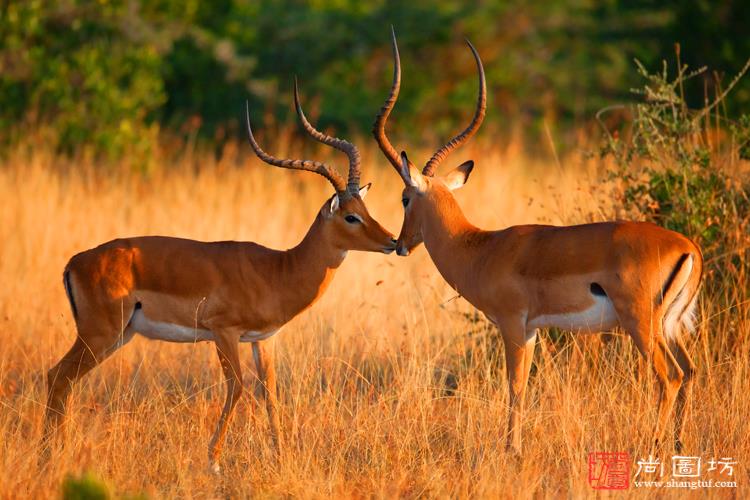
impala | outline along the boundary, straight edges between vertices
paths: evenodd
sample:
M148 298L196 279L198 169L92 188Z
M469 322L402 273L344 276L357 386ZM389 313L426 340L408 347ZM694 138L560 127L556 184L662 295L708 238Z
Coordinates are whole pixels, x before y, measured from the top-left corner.
M402 151L400 157L385 134L386 121L397 100L400 86L400 61L395 36L392 32L394 71L391 90L374 123L373 133L382 151L406 184L402 194L404 219L396 251L404 257L422 242L443 278L462 296L484 313L500 331L504 342L509 392L508 449L521 453L520 423L526 386L532 361L537 328L556 327L577 332L600 332L619 326L631 336L640 352L653 366L660 389L657 424L654 429L654 438L657 445L676 400L675 450L680 451L686 410L688 406L694 366L680 337L681 329L691 330L697 294L701 280L703 262L700 248L684 236L649 223L617 221L570 226L524 225L493 231L480 230L466 219L452 192L466 183L474 164L468 160L444 176L435 176L436 169L449 153L463 144L476 132L484 118L486 105L486 82L481 60L475 48L469 43L479 73L479 95L474 116L469 126L435 153L420 172Z
M282 168L311 171L323 176L335 187L335 194L324 203L307 233L298 245L285 251L270 249L255 243L230 241L206 242L158 236L117 239L76 255L67 263L63 280L77 328L77 338L71 349L48 373L48 395L46 417L47 437L63 423L67 395L75 382L138 333L147 338L175 342L214 341L226 381L226 400L208 450L209 466L219 472L218 459L230 418L242 391L239 343L250 342L268 413L271 436L278 454L280 442L273 350L263 343L293 318L311 306L321 297L349 250L392 253L396 242L392 235L371 217L363 201L370 184L360 188L360 154L354 144L321 133L308 122L302 110L295 80L294 93L296 111L306 132L320 142L342 151L349 157L349 171L347 183L331 166L316 161L278 159L264 152L254 138L247 108L247 123L249 142L257 156L266 163Z

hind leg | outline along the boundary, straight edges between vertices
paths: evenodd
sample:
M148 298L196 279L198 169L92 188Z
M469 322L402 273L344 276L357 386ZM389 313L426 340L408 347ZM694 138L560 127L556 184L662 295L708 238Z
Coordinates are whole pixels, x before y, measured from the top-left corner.
M676 398L675 409L676 416L674 437L675 449L676 452L681 452L683 447L682 442L685 421L689 410L690 403L692 396L692 389L693 379L695 372L695 366L691 359L682 339L678 336L670 339L669 345L671 350L674 354L676 360L683 372L684 376Z
M623 327L633 339L640 352L652 366L659 386L658 418L653 435L654 443L657 447L663 435L678 392L683 380L683 371L670 350L662 333L661 315L649 311L638 316L626 311L620 314Z
M67 400L73 385L82 377L132 338L133 332L126 328L122 333L122 322L102 320L100 325L95 325L93 320L81 318L78 322L78 335L72 347L55 366L48 371L47 378L48 388L47 403L45 415L45 441L60 428L64 422ZM122 316L122 306L117 304L117 318Z

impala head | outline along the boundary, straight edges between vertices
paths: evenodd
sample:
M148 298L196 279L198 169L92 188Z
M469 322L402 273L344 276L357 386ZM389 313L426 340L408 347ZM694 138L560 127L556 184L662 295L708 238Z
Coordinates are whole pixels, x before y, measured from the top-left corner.
M356 194L349 196L342 196L338 193L333 195L322 207L320 215L326 223L327 234L334 245L341 250L354 250L390 253L396 249L396 241L391 233L381 226L379 222L370 215L363 201L372 183L368 184L358 189Z
M349 171L346 183L336 170L326 164L312 160L282 159L275 158L261 149L253 135L250 120L249 104L247 105L246 116L249 142L257 156L268 164L284 168L311 171L323 176L334 186L335 193L321 208L319 215L324 225L323 231L330 243L342 251L355 250L390 253L396 248L396 241L391 233L381 226L369 213L363 200L371 185L360 186L360 171L361 157L358 149L350 142L324 134L313 127L307 119L301 107L296 79L294 85L294 96L296 111L305 131L313 138L346 154L349 160Z
M426 176L409 160L405 152L402 152L399 173L405 184L401 200L404 210L404 218L397 245L397 253L401 256L408 256L417 246L423 242L422 229L422 221L424 217L424 212L429 209L429 203L440 203L440 198L451 195L451 191L459 188L466 183L475 163L470 160L460 165L445 176Z
M400 59L395 34L392 27L392 43L394 62L394 72L391 90L373 125L373 134L381 150L403 180L405 187L402 193L402 202L404 209L404 220L397 244L397 254L404 256L408 255L423 241L422 230L422 222L428 203L438 203L441 197L452 196L451 191L459 188L467 181L474 165L473 161L464 162L445 176L435 176L435 172L439 164L455 149L467 142L476 132L484 119L486 108L486 87L485 76L481 60L476 50L467 39L467 43L475 59L479 76L479 93L475 114L469 126L434 153L421 171L408 159L406 151L399 155L391 144L385 133L385 125L398 97L401 76Z

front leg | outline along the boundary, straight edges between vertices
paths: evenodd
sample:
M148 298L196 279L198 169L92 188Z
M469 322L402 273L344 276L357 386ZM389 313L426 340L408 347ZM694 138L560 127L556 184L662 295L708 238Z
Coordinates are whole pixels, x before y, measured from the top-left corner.
M261 342L252 342L253 355L261 385L261 390L265 400L270 426L272 440L278 457L281 452L281 445L279 429L280 425L279 420L274 357L274 340L269 340Z
M519 319L514 321L503 321L498 323L504 342L505 349L506 369L508 379L509 399L508 431L506 445L506 449L521 455L521 422L526 389L534 352L536 337L536 330L527 335L525 324Z
M227 384L227 393L225 403L215 431L209 445L208 455L209 467L214 473L220 473L218 459L225 439L227 427L233 411L242 393L241 370L239 355L239 336L228 331L214 332L217 351Z

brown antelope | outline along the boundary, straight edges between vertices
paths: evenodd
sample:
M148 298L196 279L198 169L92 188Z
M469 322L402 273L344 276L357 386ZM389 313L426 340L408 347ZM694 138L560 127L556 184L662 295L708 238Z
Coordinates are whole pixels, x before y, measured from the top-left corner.
M250 342L266 402L272 438L278 454L280 447L279 425L273 352L264 342L298 314L312 306L323 294L349 250L392 253L397 240L369 214L363 200L370 184L360 188L360 153L353 144L321 133L308 122L302 110L295 81L294 93L296 110L305 131L315 139L345 153L350 161L347 183L331 166L316 161L278 159L264 152L253 137L248 107L247 124L249 141L257 156L265 162L278 167L315 172L325 177L335 187L335 194L324 203L307 233L298 245L285 251L275 250L250 242L205 242L167 237L138 237L113 240L74 256L66 266L63 280L79 335L71 349L48 373L48 395L46 417L47 436L63 423L66 401L71 385L138 333L148 338L173 342L214 341L227 384L226 401L207 452L211 469L219 472L218 459L232 412L242 392L239 342Z
M374 123L373 133L382 151L404 181L402 199L405 215L397 246L397 255L408 256L422 241L442 277L462 296L482 312L499 328L504 342L509 390L509 416L507 448L521 453L520 423L526 386L532 361L537 328L556 327L572 331L597 332L620 326L631 336L640 352L653 365L660 388L658 419L654 433L655 443L662 435L676 399L675 447L679 452L694 366L680 337L680 328L691 329L697 293L701 280L703 262L700 248L684 236L649 223L617 221L570 226L525 225L494 231L481 230L466 219L452 192L466 183L474 164L468 160L444 176L434 176L436 169L449 153L463 144L476 132L484 118L486 105L486 84L481 59L469 42L479 73L479 96L474 116L469 126L435 153L420 172L409 160L404 152L399 156L385 134L386 121L397 100L400 86L400 61L394 33L392 39L395 66L391 90Z

